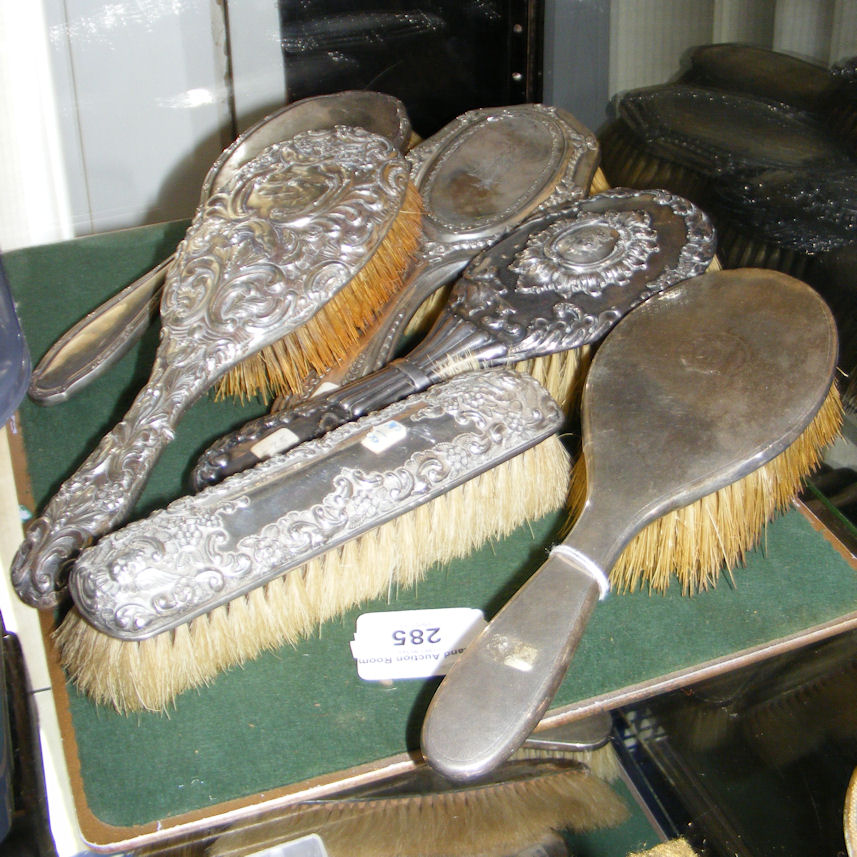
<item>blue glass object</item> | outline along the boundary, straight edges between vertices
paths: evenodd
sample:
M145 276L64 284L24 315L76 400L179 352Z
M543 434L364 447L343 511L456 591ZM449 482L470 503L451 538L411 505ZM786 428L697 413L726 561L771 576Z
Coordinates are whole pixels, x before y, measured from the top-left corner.
M14 412L26 392L31 372L31 359L15 307L6 275L2 263L2 256L0 256L0 424L4 424Z

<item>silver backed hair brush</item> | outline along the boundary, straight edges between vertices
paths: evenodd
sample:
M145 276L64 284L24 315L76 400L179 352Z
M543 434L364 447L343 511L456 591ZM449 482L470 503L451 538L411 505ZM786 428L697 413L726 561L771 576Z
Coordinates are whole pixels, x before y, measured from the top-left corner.
M530 219L475 259L452 290L448 302L426 338L406 356L371 374L292 409L265 415L215 443L201 456L192 477L197 488L216 481L359 415L367 413L448 376L457 360L466 365L497 366L568 351L598 340L631 308L669 285L705 271L714 254L713 230L701 211L683 199L662 191L612 190Z
M97 629L124 639L145 638L192 619L256 587L323 552L412 509L533 445L558 429L560 409L532 378L501 370L494 373L467 373L367 416L196 495L176 501L168 507L102 538L79 556L70 577L70 592L81 614Z
M41 404L53 404L65 401L98 377L124 355L146 330L157 313L166 273L174 258L172 255L89 313L58 339L44 355L31 374L29 396ZM356 126L386 137L398 151L405 152L410 140L411 127L403 104L393 96L369 91L345 91L300 100L278 110L251 126L225 149L208 171L202 183L201 203L224 187L240 168L270 145L290 139L302 131L332 128L336 125Z
M377 297L360 278L383 251L391 234L419 230L403 210L411 189L406 163L386 139L366 131L339 126L331 131L309 131L269 148L241 168L229 183L200 207L168 273L161 303L161 336L150 379L120 423L101 442L28 527L24 541L12 563L12 582L22 600L37 607L53 607L61 597L65 564L88 542L117 525L130 511L163 447L172 439L174 427L187 408L227 371L269 346L288 346L305 355L315 344L311 330L324 337L329 320L351 331L364 310L371 315ZM319 331L317 317L326 319Z
M165 707L181 690L210 681L219 672L257 655L264 649L293 644L348 607L416 583L432 565L448 561L561 507L568 493L569 457L556 433L561 415L557 405L531 377L505 369L464 374L266 462L112 533L81 554L71 574L71 590L78 607L69 611L54 636L64 667L82 691L121 710Z
M516 749L542 717L561 682L593 609L610 588L617 560L637 533L685 507L694 514L666 528L654 551L656 559L688 530L701 529L700 520L714 518L719 540L753 546L768 519L789 502L839 426L838 397L832 387L837 355L837 333L829 309L811 287L786 275L762 269L739 269L707 274L669 289L629 314L604 341L593 360L584 388L582 411L583 455L587 476L586 500L567 537L470 645L445 678L429 705L422 733L423 753L435 769L454 779L483 776ZM644 575L654 589L659 584L657 566ZM720 547L728 555L733 545Z

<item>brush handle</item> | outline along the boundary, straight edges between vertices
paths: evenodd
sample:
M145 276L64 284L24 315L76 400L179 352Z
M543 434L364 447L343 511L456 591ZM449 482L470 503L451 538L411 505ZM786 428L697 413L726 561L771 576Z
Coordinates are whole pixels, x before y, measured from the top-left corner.
M236 431L222 437L208 448L200 457L190 477L195 491L216 484L225 478L254 466L260 462L322 435L335 428L428 387L438 378L408 370L410 364L402 359L322 396L311 399L293 408L265 415L249 422Z
M566 549L562 553L555 551L467 648L440 685L429 706L422 732L422 750L430 765L453 780L468 780L484 775L508 758L529 736L542 717L559 686L603 588L595 574L594 564L579 552Z
M44 355L32 373L28 391L30 397L42 404L49 405L65 401L81 388L99 376L115 363L139 340L157 313L166 271L175 258L171 256L131 283L107 301L88 314L59 338Z
M502 364L507 353L505 347L484 330L448 313L443 313L424 340L405 357L394 361L370 374L291 409L276 412L256 419L218 440L202 454L190 478L196 490L212 485L265 459L320 436L331 429L421 391L464 368L489 367ZM467 358L466 366L452 367L452 361Z
M133 402L125 417L108 433L73 475L63 483L39 516L32 520L11 565L12 583L19 597L26 603L41 609L53 608L62 600L67 565L86 545L124 520L133 508L156 461L174 435L174 427L186 409L206 388L205 379L188 379L177 366L162 356L156 359L150 381Z

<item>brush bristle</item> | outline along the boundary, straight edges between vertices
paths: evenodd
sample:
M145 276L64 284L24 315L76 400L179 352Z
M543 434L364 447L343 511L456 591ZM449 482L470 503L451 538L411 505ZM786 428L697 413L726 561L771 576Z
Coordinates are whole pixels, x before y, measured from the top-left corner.
M217 385L216 398L233 397L242 400L255 397L266 399L303 393L307 378L314 374L320 375L343 360L349 348L376 316L383 305L401 289L421 236L422 205L417 188L409 184L401 207L382 242L357 274L307 322L274 344L249 357L231 370Z
M567 452L555 435L534 447L428 503L326 553L303 566L176 629L139 642L119 641L96 630L72 609L54 635L63 665L77 686L96 701L123 711L164 709L181 691L210 682L218 673L257 656L261 651L295 643L315 631L319 624L368 599L387 597L398 587L412 587L430 566L464 556L489 539L503 537L519 525L562 507L568 487L570 465Z
M341 800L304 805L283 818L223 837L222 844L215 843L207 853L212 857L239 857L259 852L261 848L314 833L320 834L331 857L504 857L536 843L551 830L571 829L582 832L616 826L628 818L628 809L612 788L578 765L565 769L548 769L544 774L527 779L496 783L455 791L410 795L371 800Z
M593 177L588 194L593 195L611 189L611 187L601 167L598 167Z
M513 368L532 375L548 392L566 413L573 411L578 405L583 383L591 361L592 351L591 346L587 345L514 364Z
M743 744L748 747L771 768L777 769L785 767L817 750L828 737L824 714L827 709L816 710L808 696L818 696L820 701L821 694L804 692L790 695L785 698L775 698L756 705L744 712L740 724L742 728Z
M804 279L808 268L812 263L812 257L774 242L766 242L756 235L744 233L740 227L724 218L718 224L717 236L718 242L718 251L728 268L753 267L777 270L788 274L798 279Z
M646 851L635 851L628 854L627 857L697 857L696 853L685 838L677 838L661 843Z
M543 760L552 760L563 759L585 765L596 778L609 783L617 781L621 774L621 764L617 753L612 744L608 742L601 747L591 750L576 750L560 751L553 749L532 748L525 744L510 757L514 759Z
M609 574L615 591L633 591L644 585L655 591L665 591L674 577L685 595L714 586L722 568L731 569L744 561L746 552L756 546L767 522L788 506L801 489L804 480L819 464L822 451L838 434L842 419L842 405L834 385L815 417L797 439L775 458L743 478L688 505L668 513L645 527L625 548ZM570 497L573 518L582 507L586 490L585 464L581 458L574 466Z
M817 674L792 687L780 690L748 707L740 721L743 730L745 743L768 765L777 768L785 767L809 755L825 742L835 745L839 741L851 746L857 734L857 661L852 660L847 663L832 667L829 663ZM784 681L789 682L789 672L785 669Z
M567 415L578 406L585 376L591 361L591 346L581 347L511 364L510 368L533 377L542 385ZM468 371L474 371L480 368L479 360L471 353L463 353L450 358L445 358L434 366L434 371L442 378L446 379Z

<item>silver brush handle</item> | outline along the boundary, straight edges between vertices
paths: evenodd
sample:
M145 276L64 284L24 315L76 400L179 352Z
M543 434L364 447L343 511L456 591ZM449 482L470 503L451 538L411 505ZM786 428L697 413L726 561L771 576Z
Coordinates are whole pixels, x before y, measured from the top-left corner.
M178 388L187 389L187 385L162 359L157 361L150 381L133 402L125 417L102 440L73 475L63 483L39 516L31 521L11 566L11 579L16 592L24 602L40 609L54 608L60 602L66 585L65 576L69 562L94 539L109 531L128 516L140 494L151 471L165 446L173 439L175 425L196 395L184 399L174 394Z
M44 355L32 372L28 392L31 398L46 405L62 402L107 370L135 344L150 325L157 312L167 269L174 259L173 255L134 281L82 319L59 338Z
M195 495L185 497L148 517L111 533L81 555L72 572L69 589L82 615L99 630L124 639L139 639L173 628L261 585L321 553L405 513L536 444L556 431L561 421L560 409L535 380L514 371L467 373L350 424Z
M422 731L422 751L431 766L453 780L470 780L490 772L523 744L545 713L563 678L602 590L591 571L592 562L555 551L468 647L443 680L429 705Z

